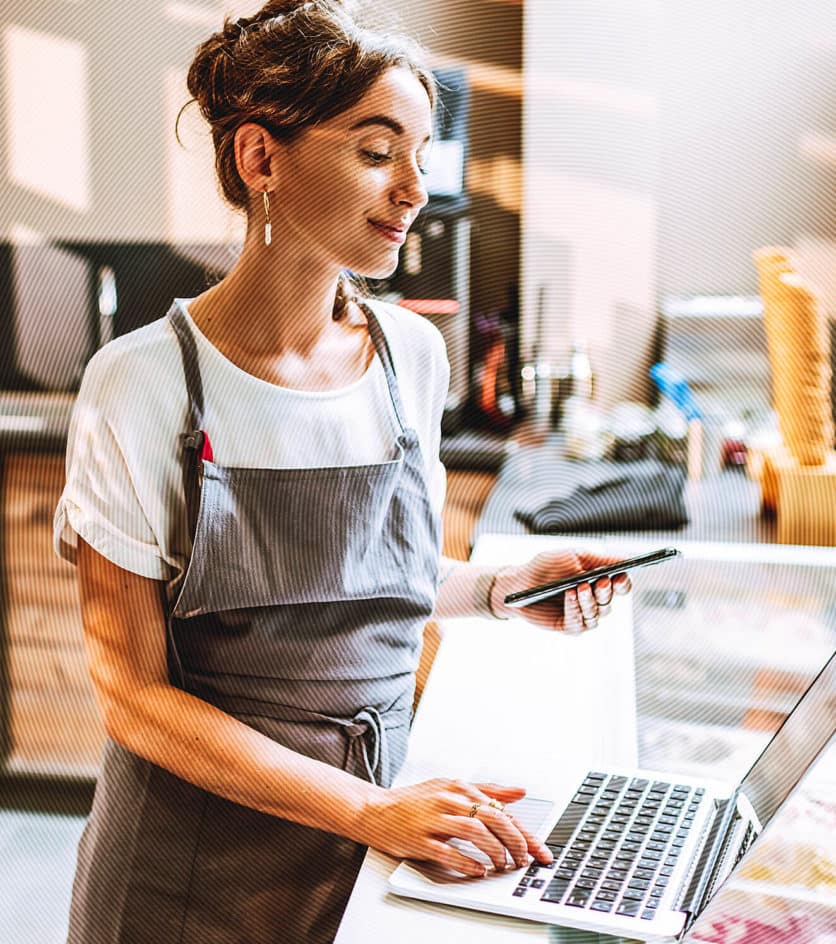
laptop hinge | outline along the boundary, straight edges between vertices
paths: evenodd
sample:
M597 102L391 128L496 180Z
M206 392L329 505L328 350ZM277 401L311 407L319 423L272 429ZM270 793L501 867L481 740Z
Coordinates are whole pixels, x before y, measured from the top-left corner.
M676 910L685 912L687 916L685 927L687 929L702 909L714 886L716 876L725 856L733 831L730 827L733 819L737 813L737 789L732 796L724 800L715 800L715 813L699 855L692 868L691 877L684 891L672 906Z

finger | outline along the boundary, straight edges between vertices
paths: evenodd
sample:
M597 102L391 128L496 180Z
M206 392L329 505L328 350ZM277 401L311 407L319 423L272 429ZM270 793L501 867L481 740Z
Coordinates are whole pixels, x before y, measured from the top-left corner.
M632 584L630 578L625 572L614 576L613 581L613 589L615 593L622 594L628 593L632 588Z
M609 606L613 593L612 581L606 576L595 581L593 588L594 597L600 608Z
M487 867L483 864L470 857L463 854L445 842L435 839L429 839L426 844L427 854L426 859L441 865L466 876L475 877L484 877L487 873Z
M507 815L521 833L527 844L528 852L532 855L539 861L545 864L551 864L554 858L552 853L546 845L540 841L537 837L522 826L513 814L505 812Z
M526 793L525 788L513 786L507 786L488 782L486 783L476 783L475 787L488 797L493 798L503 803L510 803L515 802L524 797Z
M507 863L506 848L493 831L487 827L478 815L473 817L463 816L444 816L440 819L444 826L444 834L469 841L482 851L492 862L497 871L505 870Z
M517 867L522 867L528 863L528 842L510 817L504 813L489 807L483 807L478 812L477 816L481 821L500 841L511 856Z
M591 628L591 624L597 624L598 616L598 606L589 583L585 582L578 586L577 593L579 604L582 614L583 620L587 628Z
M562 627L564 631L571 633L580 633L583 629L583 616L578 599L578 595L576 589L569 589L564 594L564 598Z

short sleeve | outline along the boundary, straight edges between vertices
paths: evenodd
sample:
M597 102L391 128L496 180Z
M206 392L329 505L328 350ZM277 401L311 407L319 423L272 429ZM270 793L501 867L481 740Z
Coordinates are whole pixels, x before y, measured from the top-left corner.
M169 579L172 570L164 558L136 489L123 444L119 440L114 420L126 407L114 370L105 368L94 358L88 366L70 420L66 459L66 483L54 515L53 545L58 555L75 565L79 535L100 554L121 568L152 579Z

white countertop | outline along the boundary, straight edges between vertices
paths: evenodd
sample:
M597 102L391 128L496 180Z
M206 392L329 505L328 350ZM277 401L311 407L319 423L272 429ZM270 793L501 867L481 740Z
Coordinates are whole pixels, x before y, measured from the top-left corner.
M594 766L604 763L635 766L638 755L631 605L630 597L615 598L612 613L592 632L570 637L530 627L519 619L505 622L475 619L449 621L413 723L407 760L395 784L402 785L437 776L452 776L525 786L531 796L549 797L567 766ZM337 936L336 944L366 944L371 940L409 942L477 942L529 940L555 941L555 927L402 898L387 892L386 880L398 861L371 849L366 857ZM551 539L479 542L472 558L477 563L524 561Z

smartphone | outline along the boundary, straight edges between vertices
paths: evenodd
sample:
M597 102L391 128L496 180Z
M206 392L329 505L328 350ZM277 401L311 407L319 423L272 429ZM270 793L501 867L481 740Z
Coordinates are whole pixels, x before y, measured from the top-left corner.
M651 565L680 556L680 552L673 548L665 548L587 571L578 573L554 582L544 584L509 594L503 599L506 605L519 608L536 603L560 594L567 590L585 582L591 583L604 576L612 577L636 568Z

